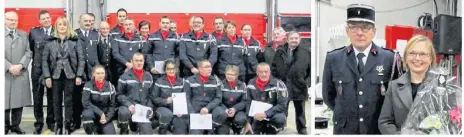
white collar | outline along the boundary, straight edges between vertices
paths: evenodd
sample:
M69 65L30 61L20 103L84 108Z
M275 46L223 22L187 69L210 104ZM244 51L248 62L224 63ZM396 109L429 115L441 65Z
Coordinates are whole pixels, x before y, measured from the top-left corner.
M42 28L45 33L45 30L49 32L47 33L50 33L52 28L51 25L48 29L44 27L42 27Z
M83 35L85 36L85 32L89 33L90 30L87 30L87 31L83 29L80 29ZM88 33L87 35L89 35Z
M353 46L354 52L355 52L355 56L357 56L359 52L360 53L364 53L366 58L367 58L372 47L372 42L364 51L360 51Z
M6 27L6 28L9 34L10 31L13 31L13 34L16 33L16 29L10 29Z

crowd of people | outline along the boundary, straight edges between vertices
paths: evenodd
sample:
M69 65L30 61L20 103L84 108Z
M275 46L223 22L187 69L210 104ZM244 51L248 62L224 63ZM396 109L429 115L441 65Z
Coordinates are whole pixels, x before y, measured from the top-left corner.
M17 29L18 15L14 12L7 12L5 16L6 70L5 133L13 132L19 134L25 134L20 125L23 107L32 104L30 98L32 93L35 120L33 134L41 134L45 125L56 134L71 134L82 126L87 134L117 134L113 122L116 121L121 135L131 132L142 134L154 134L154 130L158 127L158 134L219 134L251 134L276 134L285 129L288 113L288 105L291 100L295 107L298 134L306 134L305 103L308 99L308 91L310 76L310 50L301 47L299 33L294 31L287 32L279 27L273 31L273 40L263 48L258 40L252 37L252 26L248 24L239 27L241 36L237 34L237 27L234 21L226 21L221 17L216 17L214 21L215 31L210 33L204 31L205 21L203 17L193 16L190 21L190 31L179 35L176 31L176 23L167 16L163 16L159 21L159 30L150 33L151 24L147 21L141 21L136 28L134 19L130 18L126 10L121 8L117 12L118 24L112 28L103 20L98 28L94 27L95 16L91 13L82 14L79 19L79 28L73 30L67 17L58 17L53 25L49 11L43 10L38 13L39 26L31 29L29 34ZM190 128L189 115L173 114L173 93L185 93L189 114L212 114L213 128L209 130L196 130ZM134 122L131 117L135 112L135 105L142 105L152 108L149 114L150 123ZM264 102L273 105L268 111L256 113L253 117L248 115L252 101ZM47 115L44 121L43 102L44 96L47 96ZM28 68L31 61L31 80L30 84ZM32 91L26 85L32 84Z

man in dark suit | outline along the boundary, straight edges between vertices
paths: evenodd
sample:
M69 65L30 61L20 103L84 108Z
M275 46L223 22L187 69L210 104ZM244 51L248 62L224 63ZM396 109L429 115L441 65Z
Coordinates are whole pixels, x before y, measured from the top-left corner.
M324 68L323 79L323 95L324 103L333 111L334 115L333 119L334 125L334 134L380 134L377 123L384 98L384 93L389 82L393 77L392 73L396 74L392 68L394 63L395 55L393 51L382 48L373 43L372 40L376 32L375 25L375 15L374 8L368 5L358 4L351 4L347 10L348 16L346 32L351 41L350 45L332 51L327 54Z
M98 32L92 27L92 23L94 19L91 14L85 13L81 15L79 20L80 28L75 30L78 36L77 46L81 46L83 50L84 59L85 63L84 71L84 75L82 79L84 83L91 80L92 74L92 68L96 65L100 64L98 59L97 48L99 36ZM73 110L74 108L73 115L73 128L79 129L81 124L81 116L83 109L82 102L82 98L83 84L81 85L77 85L73 94Z
M32 67L31 70L32 86L34 114L36 121L34 124L35 128L34 134L41 134L44 123L43 103L44 95L44 87L43 83L41 62L42 52L50 36L54 31L50 14L47 10L41 10L38 15L40 26L31 28L28 38L30 46L30 50L32 51L33 57ZM52 97L53 99L51 88L46 88L47 104L47 112L46 123L48 128L53 132L55 123L53 109L53 102Z
M298 133L304 135L308 134L306 128L305 103L308 99L308 88L310 85L310 51L306 49L300 45L300 36L297 31L292 31L287 34L287 43L283 45L278 47L276 52L274 58L272 66L272 71L273 76L283 81L286 85L288 92L288 100L293 102L295 110L295 120ZM285 115L288 116L288 102L285 111Z

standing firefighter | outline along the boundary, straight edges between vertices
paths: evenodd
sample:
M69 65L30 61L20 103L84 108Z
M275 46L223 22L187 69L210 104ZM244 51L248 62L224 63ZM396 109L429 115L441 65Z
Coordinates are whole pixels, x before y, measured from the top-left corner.
M375 25L375 15L374 8L368 5L354 4L349 6L347 10L348 16L346 32L350 39L351 43L350 45L332 51L328 53L325 63L323 77L323 96L324 102L334 113L333 121L334 123L334 134L380 134L377 123L383 102L387 85L393 76L394 70L392 70L394 64L395 56L394 52L380 47L373 43L372 40L376 32Z

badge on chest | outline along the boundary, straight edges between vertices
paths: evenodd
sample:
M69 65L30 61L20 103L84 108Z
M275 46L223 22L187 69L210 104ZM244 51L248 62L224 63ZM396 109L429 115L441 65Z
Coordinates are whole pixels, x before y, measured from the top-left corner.
M379 76L383 76L384 75L383 70L384 70L383 65L379 65L381 66L377 66L376 69L377 73Z

